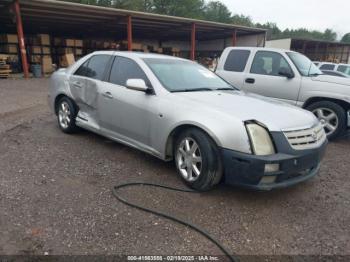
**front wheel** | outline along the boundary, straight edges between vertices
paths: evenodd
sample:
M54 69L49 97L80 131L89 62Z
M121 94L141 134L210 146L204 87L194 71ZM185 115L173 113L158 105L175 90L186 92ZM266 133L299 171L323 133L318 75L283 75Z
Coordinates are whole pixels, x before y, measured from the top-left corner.
M177 139L175 143L175 161L178 173L184 182L191 187L200 191L206 191L212 189L215 185L219 183L222 177L223 171L221 159L219 151L216 145L208 135L199 129L191 128L192 129L185 130Z
M336 138L340 136L345 133L346 127L346 113L344 109L336 103L328 101L320 101L309 105L306 109L314 113L314 114L319 120L324 128L326 134L328 139L331 140Z

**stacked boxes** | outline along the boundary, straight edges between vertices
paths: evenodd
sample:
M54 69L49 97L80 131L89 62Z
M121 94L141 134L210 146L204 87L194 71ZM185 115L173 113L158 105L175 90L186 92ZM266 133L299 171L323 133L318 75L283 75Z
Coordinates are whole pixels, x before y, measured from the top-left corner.
M27 45L28 49L29 61L32 64L40 64L42 68L42 73L46 74L48 73L52 73L53 70L51 54L51 40L49 35L47 34L38 34L38 35L27 37Z
M0 35L0 53L4 53L9 54L18 55L18 39L17 35L13 34L2 34L4 35Z
M70 65L75 59L80 59L83 55L83 40L79 39L62 38L56 37L54 38L55 54L57 59L56 59L60 67L66 67Z

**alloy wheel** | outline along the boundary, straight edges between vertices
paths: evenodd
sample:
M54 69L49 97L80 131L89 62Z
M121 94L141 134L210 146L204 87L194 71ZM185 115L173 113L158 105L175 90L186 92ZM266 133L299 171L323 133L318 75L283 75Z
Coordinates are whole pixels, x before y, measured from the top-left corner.
M338 127L339 121L337 114L332 110L328 108L318 108L312 111L317 118L318 118L321 123L321 124L325 130L325 131L327 135L328 136L335 132Z
M176 163L179 170L184 179L189 182L192 182L198 179L201 173L202 167L202 158L200 150L198 145L194 139L187 137L182 140L177 149L176 158Z
M66 129L68 128L71 121L71 112L68 103L65 101L64 101L60 104L59 108L59 112L58 113L60 126L64 129Z

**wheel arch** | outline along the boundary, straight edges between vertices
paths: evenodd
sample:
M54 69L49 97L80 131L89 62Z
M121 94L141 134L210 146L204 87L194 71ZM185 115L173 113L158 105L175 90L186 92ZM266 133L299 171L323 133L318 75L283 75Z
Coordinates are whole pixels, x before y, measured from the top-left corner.
M192 123L183 123L173 128L171 132L169 134L167 138L165 149L165 155L167 160L169 160L173 159L174 145L175 142L177 138L183 131L191 128L195 128L202 131L203 132L208 135L209 138L214 142L216 146L220 147L221 145L220 141L218 139L210 130L203 126Z
M60 93L62 94L58 94L55 98L54 103L54 111L57 116L58 112L58 102L64 97L66 97L71 100L76 110L78 111L79 108L73 99L66 94L64 93Z
M350 103L340 99L327 97L311 97L304 103L302 107L305 109L310 105L317 102L324 101L332 102L337 104L343 108L346 111L350 110Z

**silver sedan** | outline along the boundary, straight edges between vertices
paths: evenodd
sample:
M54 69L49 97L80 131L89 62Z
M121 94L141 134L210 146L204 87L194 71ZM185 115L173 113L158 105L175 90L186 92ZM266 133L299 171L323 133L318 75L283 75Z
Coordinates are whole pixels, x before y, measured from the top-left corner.
M315 116L308 111L240 91L210 71L194 62L183 59L161 55L130 52L101 51L90 54L83 58L67 69L60 69L51 76L49 92L50 106L57 116L59 127L64 133L73 133L83 128L143 151L166 161L174 160L180 177L191 187L198 190L209 190L221 181L229 184L264 190L289 186L310 178L317 174L327 141L324 131Z

